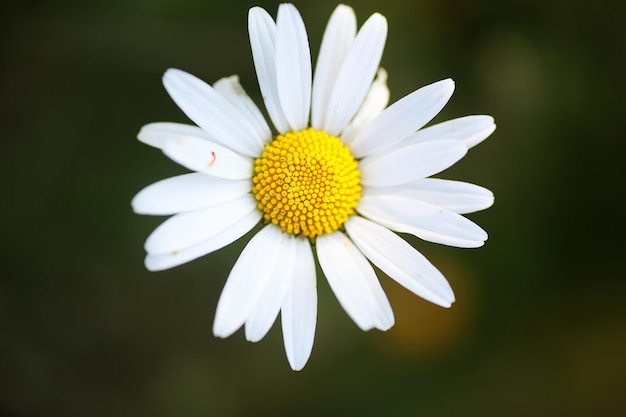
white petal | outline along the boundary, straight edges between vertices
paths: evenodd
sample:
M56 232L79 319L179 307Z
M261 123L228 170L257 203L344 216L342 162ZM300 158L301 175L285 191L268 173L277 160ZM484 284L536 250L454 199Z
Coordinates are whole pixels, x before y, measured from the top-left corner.
M341 137L343 142L347 144L351 142L356 135L372 120L380 114L386 107L389 101L390 95L389 89L387 85L387 73L383 68L379 68L377 75L368 92L363 103L354 118L342 133Z
M281 310L281 316L284 344L288 360L293 370L301 370L309 359L313 345L317 315L317 299L316 276L314 260L310 245L309 240L296 239L295 272L290 286L285 297Z
M280 4L278 11L276 26L275 57L276 74L278 85L278 92L283 112L292 130L297 131L305 129L308 123L311 100L311 84L312 80L311 59L308 39L304 23L297 9L291 4Z
M275 249L280 255L281 261L277 264L274 272L261 293L253 309L250 313L245 322L245 335L247 340L251 342L257 342L265 336L275 321L285 298L287 291L291 285L294 275L296 240L295 236L282 233L281 237L280 246Z
M177 252L206 240L226 229L256 209L256 200L249 193L232 201L219 205L180 214L171 217L158 226L147 239L145 243L145 250L150 254L161 254Z
M365 158L359 162L359 169L362 175L361 179L363 186L374 187L387 187L415 181L438 173L448 168L461 159L467 152L467 148L462 141L445 141L441 140L422 143L397 149L391 152Z
M481 142L494 132L496 128L493 117L484 115L473 115L459 118L440 123L421 130L408 137L405 142L400 145L402 146L429 141L443 139L463 140L469 149Z
M142 142L151 146L161 149L165 146L166 143L181 136L192 136L208 140L212 140L211 136L197 126L177 123L161 122L151 123L143 126L138 134L138 139Z
M260 137L249 120L242 114L225 98L206 83L193 75L177 69L168 69L163 76L163 83L169 95L190 119L209 134L213 140L238 152L250 156L257 156L265 138Z
M364 216L385 226L394 231L412 234L424 240L445 245L466 248L481 247L487 239L487 233L473 222L462 216L434 205L403 197L391 196L364 195L359 202L358 211Z
M447 210L460 214L465 214L483 210L491 206L494 201L493 193L489 190L480 186L464 182L447 180L432 178L427 178L414 182L392 187L370 188L366 191L370 195L392 195L419 200L427 203L439 206Z
M213 328L213 335L224 338L229 336L242 326L257 302L264 288L280 267L282 261L280 250L283 232L277 227L270 225L265 227L255 235L244 249L233 267L221 294L218 303Z
M387 34L387 22L384 16L375 12L365 23L357 35L342 65L334 85L326 110L323 130L332 135L338 135L346 126L354 116L361 105L371 85L381 59Z
M313 129L323 130L324 120L329 99L333 90L336 79L344 59L356 35L356 17L352 8L345 5L338 5L332 14L326 27L317 60L313 84L311 122Z
M358 216L353 216L344 224L349 236L361 252L373 263L385 273L407 289L427 300L444 307L449 307L454 300L454 295L450 286L444 276L421 254L408 243L390 230L375 223Z
M338 231L327 235L319 236L316 241L317 252L320 265L331 287L339 302L358 327L365 331L374 328L387 331L394 323L393 313L385 294L369 262L344 234Z
M228 245L241 237L253 228L259 221L262 214L258 211L254 210L243 217L232 222L229 227L205 240L188 248L179 251L161 254L148 254L145 259L146 268L151 271L158 271L168 269L186 263L220 249Z
M271 131L260 110L248 95L240 84L238 76L235 75L223 78L213 84L213 88L224 97L232 104L249 120L256 131L258 137L263 139L262 143L268 142L272 136ZM258 149L258 155L262 150L262 145Z
M229 180L198 173L191 173L165 179L152 184L141 190L133 199L131 204L135 213L151 215L167 215L194 210L224 203L250 192L250 180Z
M249 36L255 69L261 92L268 113L276 129L281 133L285 133L289 131L289 127L281 106L278 93L278 87L276 75L275 58L275 46L276 26L270 15L263 9L259 7L254 7L250 9L248 17L248 24Z
M188 169L221 178L236 180L241 179L248 179L252 177L253 171L253 159L241 155L221 145L193 136L178 136L176 139L168 141L163 148L163 153L176 162Z
M399 100L386 109L359 132L349 144L351 151L357 158L381 152L398 144L427 123L438 114L452 96L454 89L454 82L450 79L446 79L421 88Z

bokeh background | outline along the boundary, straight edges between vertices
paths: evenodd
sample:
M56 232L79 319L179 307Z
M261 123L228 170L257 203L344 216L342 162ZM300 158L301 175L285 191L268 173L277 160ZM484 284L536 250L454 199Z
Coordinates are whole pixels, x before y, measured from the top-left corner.
M162 88L160 78L166 67L184 68L209 82L237 73L250 94L260 103L247 36L247 10L256 3L239 0L61 0L53 2L22 1L3 6L1 19L0 112L2 126L0 160L1 229L0 274L0 414L8 416L306 416L329 415L394 416L626 416L626 317L624 259L624 118L626 31L624 2L540 0L352 1L360 23L376 10L387 16L390 28L383 61L394 101L422 85L450 76L458 83L454 97L435 122L469 114L492 114L498 122L497 132L441 177L475 182L494 190L497 203L489 210L469 216L491 233L486 246L476 251L448 248L412 239L412 243L446 273L458 298L451 310L424 302L381 275L396 315L396 326L388 332L362 332L345 316L324 280L320 278L318 328L312 357L302 373L289 370L278 325L258 344L245 343L242 331L225 340L212 337L211 328L216 303L227 274L249 236L226 249L170 271L150 273L143 268L143 240L162 219L133 215L129 199L145 185L185 170L135 139L139 127L151 121L187 121ZM335 1L296 2L306 22L314 56ZM259 2L275 16L277 1Z

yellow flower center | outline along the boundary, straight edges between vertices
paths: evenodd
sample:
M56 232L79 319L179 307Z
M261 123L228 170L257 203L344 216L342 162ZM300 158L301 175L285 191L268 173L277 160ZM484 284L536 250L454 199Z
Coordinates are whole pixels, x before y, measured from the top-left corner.
M279 135L269 144L265 146L263 153L255 162L252 192L258 202L258 206L264 213L264 219L281 227L284 232L305 236L311 238L338 230L354 212L361 194L360 175L357 162L348 149L337 137L310 128L305 130Z

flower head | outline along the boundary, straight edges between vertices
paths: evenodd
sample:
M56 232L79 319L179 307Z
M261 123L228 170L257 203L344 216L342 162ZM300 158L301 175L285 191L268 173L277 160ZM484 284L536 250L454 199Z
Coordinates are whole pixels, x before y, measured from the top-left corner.
M137 214L174 215L154 230L145 243L147 269L161 270L180 265L226 246L262 222L263 226L245 247L231 271L218 302L213 329L215 336L228 337L244 325L247 340L262 340L280 313L285 349L292 369L302 369L311 354L316 324L317 302L314 250L325 277L343 308L360 328L387 330L395 323L392 309L374 272L373 264L410 291L436 304L449 308L455 297L446 279L427 259L394 232L409 233L428 241L458 247L481 247L488 234L461 214L485 209L493 203L493 194L485 188L462 182L430 178L459 161L469 149L489 136L496 128L490 116L468 116L424 128L439 112L453 94L454 84L449 78L419 89L388 107L387 73L379 67L387 32L386 18L375 12L357 32L355 13L348 6L338 5L327 24L313 76L308 38L303 21L293 4L280 5L276 21L264 10L256 6L249 11L249 35L255 67L263 99L276 135L234 75L220 80L211 86L184 71L169 69L162 80L171 98L197 126L172 123L152 123L143 127L138 136L142 142L161 149L171 159L193 172L148 185L131 202Z

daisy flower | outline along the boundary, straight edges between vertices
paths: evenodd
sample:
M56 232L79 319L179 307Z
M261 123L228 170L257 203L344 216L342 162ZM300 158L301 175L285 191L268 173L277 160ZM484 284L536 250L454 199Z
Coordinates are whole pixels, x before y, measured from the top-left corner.
M372 264L410 291L440 306L448 307L456 300L445 277L422 255L394 232L408 233L430 242L464 248L481 247L487 238L485 231L462 215L487 208L494 202L491 191L473 184L430 177L451 166L496 129L490 116L467 116L424 128L442 109L453 93L454 83L450 78L422 87L388 107L387 73L379 67L387 33L387 19L375 12L358 31L354 11L343 4L337 7L326 26L314 72L305 25L297 9L292 4L281 4L275 21L262 7L251 8L248 18L250 44L258 81L271 126L234 76L224 78L211 85L181 70L167 69L162 80L169 95L195 125L156 122L142 127L138 140L162 150L167 157L193 172L159 181L140 191L131 202L136 214L172 215L147 237L145 266L151 271L169 269L225 247L262 223L233 266L218 302L212 331L219 337L228 337L244 325L246 339L255 343L265 336L280 313L285 351L293 370L302 370L311 353L316 325L317 305L315 256L339 303L359 328L387 330L395 323L392 309L374 271Z

